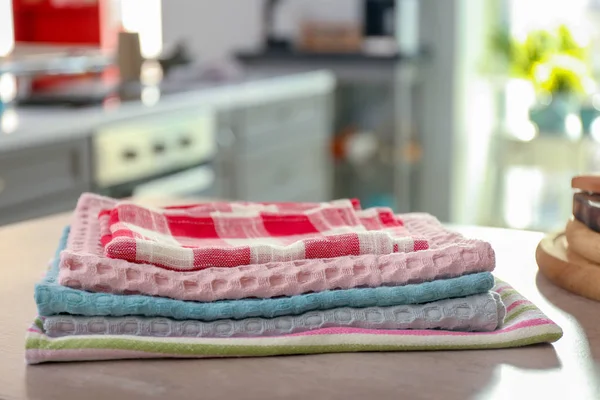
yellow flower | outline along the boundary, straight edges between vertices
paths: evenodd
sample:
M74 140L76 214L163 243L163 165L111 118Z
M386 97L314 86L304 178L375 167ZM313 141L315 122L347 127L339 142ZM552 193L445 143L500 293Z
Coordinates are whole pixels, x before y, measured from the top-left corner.
M587 92L591 78L586 64L581 60L569 55L561 54L555 54L535 64L532 69L532 80L534 84L538 89L552 93L564 93L569 92L582 94Z

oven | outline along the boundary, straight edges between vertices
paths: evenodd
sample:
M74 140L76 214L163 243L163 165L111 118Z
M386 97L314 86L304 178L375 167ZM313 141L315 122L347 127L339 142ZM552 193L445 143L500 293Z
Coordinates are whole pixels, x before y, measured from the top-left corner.
M214 112L209 109L190 108L182 110L159 112L154 114L127 118L101 126L92 136L93 170L94 190L98 193L115 198L136 197L213 197L215 189L215 176L213 163L216 152Z

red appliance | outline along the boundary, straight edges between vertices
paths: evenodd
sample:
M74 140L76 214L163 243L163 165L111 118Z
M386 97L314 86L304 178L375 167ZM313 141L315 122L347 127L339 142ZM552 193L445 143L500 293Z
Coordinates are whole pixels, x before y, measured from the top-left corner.
M15 43L19 43L68 46L82 46L96 48L110 51L116 47L117 33L120 27L113 17L115 10L110 9L112 4L116 3L109 0L12 0L13 8L14 30ZM32 90L44 89L61 82L85 79L98 76L98 74L83 74L78 76L44 77L38 77L32 84Z
M111 12L108 0L13 0L13 12L15 36L15 41L29 43L96 46L104 48L114 46L117 26L111 26Z

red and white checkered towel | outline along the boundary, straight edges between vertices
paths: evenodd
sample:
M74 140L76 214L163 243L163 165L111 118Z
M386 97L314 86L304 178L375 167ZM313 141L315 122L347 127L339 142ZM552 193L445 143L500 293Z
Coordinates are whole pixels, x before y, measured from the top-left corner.
M112 209L101 211L99 215L102 234L101 240L106 256L138 263L149 263L163 268L175 270L197 270L213 267L230 267L279 261L286 261L368 254L387 254L395 252L409 252L427 249L429 244L425 239L412 237L392 210L385 208L360 209L358 201L338 200L328 203L230 203L218 202L165 208L161 209L145 207L127 202L122 202Z

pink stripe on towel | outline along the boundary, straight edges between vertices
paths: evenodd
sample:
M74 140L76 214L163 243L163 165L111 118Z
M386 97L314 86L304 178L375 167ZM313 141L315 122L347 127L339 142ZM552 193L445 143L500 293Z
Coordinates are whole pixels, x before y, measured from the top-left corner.
M326 328L293 334L286 336L301 336L324 335L358 334L379 335L391 335L414 336L438 336L442 337L455 336L493 335L496 335L498 331L480 332L462 332L442 330L379 330L356 328ZM501 329L502 332L508 332L519 329L548 324L555 324L551 320L544 318L539 319L524 321Z

